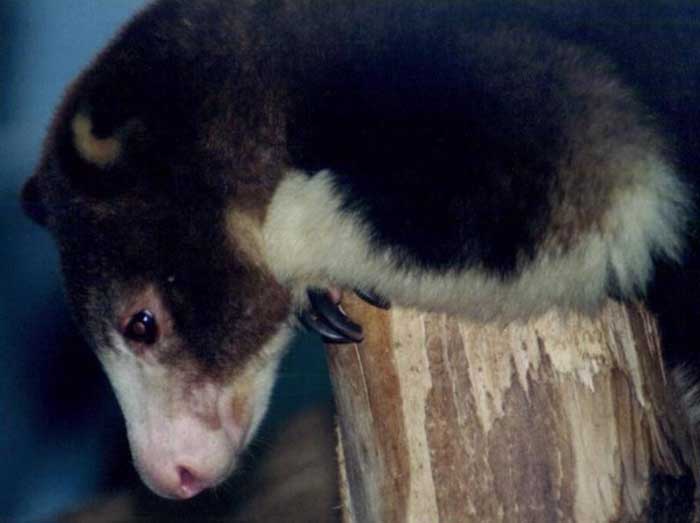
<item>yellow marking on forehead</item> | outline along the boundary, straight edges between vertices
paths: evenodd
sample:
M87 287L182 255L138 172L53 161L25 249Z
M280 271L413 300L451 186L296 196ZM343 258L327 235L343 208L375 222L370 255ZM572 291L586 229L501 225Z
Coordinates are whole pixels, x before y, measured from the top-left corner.
M97 166L103 168L114 162L119 157L122 148L122 144L117 138L113 137L102 139L96 138L92 132L92 123L89 116L79 113L74 118L72 122L72 127L74 138L74 144L78 152L84 160Z

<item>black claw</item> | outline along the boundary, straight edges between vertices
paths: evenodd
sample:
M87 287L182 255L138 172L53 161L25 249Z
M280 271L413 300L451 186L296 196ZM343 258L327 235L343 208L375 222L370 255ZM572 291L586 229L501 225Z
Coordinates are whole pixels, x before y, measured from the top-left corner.
M391 302L380 296L376 294L372 291L363 290L359 289L354 289L354 292L362 299L366 302L372 305L381 309L388 310L391 308Z
M360 342L364 338L361 326L355 323L340 309L339 305L333 302L325 291L317 290L308 290L307 292L311 306L320 319L333 329L339 335L354 342Z
M319 333L325 343L355 343L360 342L364 339L362 327L351 320L342 310L338 304L331 299L326 291L315 289L311 289L307 291L311 307L300 314L299 319L306 328ZM371 291L355 289L355 293L362 299L374 306L385 310L391 308L391 303L387 300Z
M325 343L342 344L349 343L353 343L353 341L339 333L313 312L309 310L305 310L298 316L300 321L308 330L313 331L321 335L322 339Z

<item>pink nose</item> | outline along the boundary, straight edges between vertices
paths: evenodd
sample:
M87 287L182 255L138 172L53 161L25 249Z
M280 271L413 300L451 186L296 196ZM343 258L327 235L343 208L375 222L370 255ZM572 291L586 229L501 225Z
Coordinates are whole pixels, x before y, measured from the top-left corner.
M178 466L177 470L179 478L178 495L181 499L188 499L193 497L200 493L207 488L208 484L201 478L190 468L183 466Z
M155 492L161 496L172 499L179 499L183 500L191 498L200 493L207 488L213 486L216 482L207 478L205 474L197 470L191 466L177 465L171 468L151 462L141 462L139 469L145 483Z

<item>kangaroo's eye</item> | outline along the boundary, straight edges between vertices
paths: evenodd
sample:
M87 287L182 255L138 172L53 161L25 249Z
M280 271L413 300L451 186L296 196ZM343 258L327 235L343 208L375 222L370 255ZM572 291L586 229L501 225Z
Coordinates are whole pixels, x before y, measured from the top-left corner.
M129 340L147 345L153 345L158 339L159 332L157 322L153 313L147 310L142 310L132 316L124 331L124 336Z

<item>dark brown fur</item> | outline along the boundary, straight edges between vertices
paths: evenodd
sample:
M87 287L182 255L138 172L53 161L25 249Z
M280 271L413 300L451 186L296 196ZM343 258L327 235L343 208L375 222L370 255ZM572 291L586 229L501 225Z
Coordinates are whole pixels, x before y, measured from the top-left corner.
M171 365L194 367L196 376L230 377L261 348L291 313L289 290L280 284L258 256L255 227L264 222L271 197L287 169L330 170L345 213L370 229L371 248L397 255L396 273L406 268L435 274L475 270L504 285L516 281L541 254L572 252L589 235L600 233L618 195L635 185L626 169L645 157L691 172L700 164L700 112L696 38L679 29L666 44L669 25L645 37L639 22L622 31L607 24L622 11L632 18L652 6L667 14L665 3L586 2L600 11L566 2L548 11L532 1L515 5L505 21L501 2L280 0L161 0L135 18L72 86L54 120L39 169L24 189L24 205L31 217L49 228L58 240L68 292L78 323L94 345L107 345L119 302L137 289L154 284L170 312L181 344ZM639 242L643 267L630 277L624 297L646 290L652 256L675 258L683 229L685 193L666 198L668 225L658 236ZM668 346L685 347L696 314L676 315L672 309L662 316ZM666 295L689 294L687 310L696 310L697 277L678 278L676 267L660 270ZM90 118L87 153L76 145L73 125L76 113ZM89 154L89 148L118 138L121 154ZM616 287L604 277L596 303ZM244 216L247 224L231 228L230 215ZM532 291L534 299L549 282L543 277ZM699 266L697 247L689 256L693 267Z
M655 132L642 106L621 86L611 65L597 54L530 29L507 28L497 19L469 27L480 10L470 5L388 2L251 2L163 0L134 19L73 85L54 120L39 170L25 189L25 206L59 238L67 286L79 319L92 334L105 331L95 318L109 318L108 299L95 298L117 292L114 281L125 287L155 281L169 306L188 351L210 369L218 369L255 351L289 313L289 295L251 254L250 239L231 237L225 216L237 211L261 223L276 185L289 167L333 170L348 212L373 225L372 242L398 251L403 263L431 270L479 268L503 278L515 277L544 247L565 252L583 236L600 228L615 191L625 191L629 183L619 171L619 149L659 150ZM80 154L72 126L77 113L90 118L94 142L118 138L122 154L103 166Z
M288 315L288 293L254 260L246 259L225 227L224 212L234 208L261 219L283 166L283 140L279 104L268 77L250 74L256 37L250 33L249 9L232 5L223 11L219 2L206 1L191 5L181 2L165 2L155 5L134 21L71 87L52 124L38 171L24 189L24 205L38 221L45 222L59 239L68 289L78 321L94 343L106 327L98 319L114 317L109 305L117 294L147 282L155 282L170 307L189 355L210 373L225 374L261 346ZM71 124L78 112L90 117L96 139L118 136L123 139L123 153L104 169L82 158L75 146ZM175 283L165 283L173 275Z
M624 83L630 67L618 68L592 48L615 49L608 40L594 35L586 42L562 39L567 26L554 14L546 31L537 10L525 7L517 25L482 3L284 1L162 0L136 17L72 86L54 120L39 170L25 188L25 208L58 237L70 296L84 329L99 338L118 281L125 287L155 281L168 302L188 351L210 369L220 368L255 351L290 311L288 294L257 259L248 239L231 237L225 216L236 211L262 224L273 191L288 168L331 169L346 212L371 225L373 246L393 249L404 266L433 271L477 268L504 280L515 278L545 249L565 254L586 235L600 232L616 195L634 185L621 166L647 153L665 161L667 153L653 112L645 107L655 88L642 84L640 97ZM76 148L72 123L77 113L89 116L95 140L120 139L122 154L104 166L88 160ZM628 289L643 290L644 281L630 284ZM175 285L161 283L174 275Z

